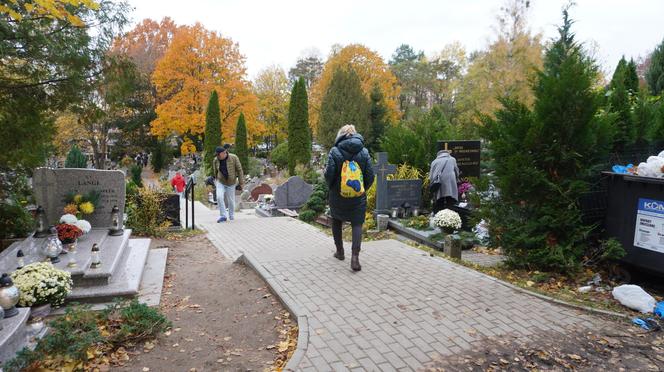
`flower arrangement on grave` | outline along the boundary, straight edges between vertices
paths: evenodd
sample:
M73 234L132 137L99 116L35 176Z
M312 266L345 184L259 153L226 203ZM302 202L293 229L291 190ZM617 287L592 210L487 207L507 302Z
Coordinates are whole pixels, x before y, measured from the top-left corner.
M13 282L20 291L19 306L26 307L48 304L54 306L58 306L62 305L72 289L73 283L69 272L55 268L51 263L45 262L35 262L15 271L11 274Z
M264 198L265 203L271 203L274 199L274 195L270 194L266 194L265 193Z
M457 212L447 209L445 209L440 211L434 216L433 221L434 225L442 229L445 233L450 233L461 228L462 226L462 221L460 216Z
M64 208L63 213L75 215L79 219L81 219L83 215L88 215L94 213L99 201L101 194L98 190L94 190L84 194L70 193L65 197L66 204Z
M430 228L430 221L428 216L414 216L416 217L412 217L406 222L406 226L417 230L426 230Z
M465 179L463 179L458 185L458 193L461 200L465 200L466 198L466 193L470 192L470 191L474 190L474 185L473 187L472 183Z
M75 242L79 237L83 235L83 231L78 227L74 224L66 223L61 223L55 226L58 234L58 238L62 243L66 244L70 244Z

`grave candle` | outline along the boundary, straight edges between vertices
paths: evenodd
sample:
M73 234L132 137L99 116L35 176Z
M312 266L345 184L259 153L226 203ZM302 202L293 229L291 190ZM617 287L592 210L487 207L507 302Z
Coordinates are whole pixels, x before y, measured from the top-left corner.
M46 226L46 219L44 209L40 206L39 205L36 211L36 215L38 226L36 231L34 235L34 237L38 238L42 238L48 236L49 232L47 227Z
M22 250L19 249L17 252L17 269L20 269L25 266L24 258L24 254Z
M112 219L111 228L109 231L109 235L114 236L116 236L123 235L124 231L123 230L123 224L122 217L120 214L119 209L117 205L112 208L111 215Z
M99 247L97 243L94 243L92 247L92 251L91 258L92 258L90 267L93 268L97 268L101 266L101 263L99 255Z

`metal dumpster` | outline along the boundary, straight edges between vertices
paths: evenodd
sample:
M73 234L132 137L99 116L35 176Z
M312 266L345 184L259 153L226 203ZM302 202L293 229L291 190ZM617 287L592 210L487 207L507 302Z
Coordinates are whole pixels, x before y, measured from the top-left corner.
M622 259L626 263L656 274L664 275L664 179L604 172L607 177L608 199L605 226L608 235L619 240L628 254Z

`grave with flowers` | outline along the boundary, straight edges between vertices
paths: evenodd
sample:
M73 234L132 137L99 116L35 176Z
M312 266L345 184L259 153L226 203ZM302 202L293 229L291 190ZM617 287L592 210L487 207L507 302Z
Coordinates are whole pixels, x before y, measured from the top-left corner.
M8 315L16 315L0 320L0 361L6 360L43 330L27 321L31 318L39 318L62 305L73 302L93 304L93 308L99 308L116 298L134 298L153 306L159 304L168 249L150 249L150 239L131 238L131 230L124 228L125 176L123 172L85 169L61 169L39 168L34 171L33 189L38 207L36 213L36 231L27 239L15 243L0 254L0 273L7 273L5 282L0 281L0 289L16 289L17 296L9 296L7 291L0 291L0 304Z

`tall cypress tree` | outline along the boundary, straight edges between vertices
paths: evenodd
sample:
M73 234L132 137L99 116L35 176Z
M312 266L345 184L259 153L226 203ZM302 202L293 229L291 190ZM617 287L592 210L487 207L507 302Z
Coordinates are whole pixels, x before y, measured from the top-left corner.
M238 118L236 130L235 152L239 159L242 166L244 173L248 172L248 155L247 136L247 132L244 114L242 112Z
M617 66L609 86L608 105L608 109L617 114L616 127L616 131L614 139L613 151L618 152L622 152L628 144L632 143L634 139L634 128L632 120L630 94L635 92L630 92L627 84L633 85L629 71L629 66L623 55Z
M329 148L333 146L338 129L344 125L349 124L355 125L357 131L368 139L372 138L371 124L369 120L369 103L362 90L359 77L355 71L349 66L343 68L339 68L334 71L330 84L322 100L318 131L318 139L321 144Z
M639 90L639 79L637 71L637 67L635 61L631 58L626 67L625 78L625 87L634 95L638 94Z
M650 65L645 74L645 78L652 95L658 95L664 91L664 39L654 50L650 57Z
M371 137L365 139L367 142L367 146L371 152L375 152L379 150L379 142L384 133L387 126L387 109L384 100L384 96L379 86L375 84L370 95L371 104L370 107Z
M296 164L309 165L311 158L311 134L308 119L308 100L306 88L306 82L301 76L292 88L288 116L288 164L290 173L294 175Z
M206 121L204 139L204 165L208 176L212 174L212 164L213 160L216 155L215 151L216 147L221 145L222 141L221 123L220 116L219 101L217 91L213 90L210 96L208 106L206 112Z

